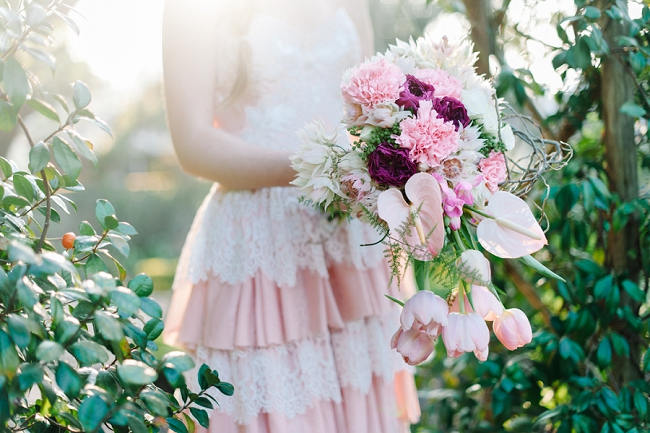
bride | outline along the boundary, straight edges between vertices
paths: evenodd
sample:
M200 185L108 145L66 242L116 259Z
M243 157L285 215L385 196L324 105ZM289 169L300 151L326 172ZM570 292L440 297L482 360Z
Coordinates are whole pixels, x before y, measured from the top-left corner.
M406 365L389 347L390 335L398 325L395 310L383 295L390 290L381 247L360 247L378 240L375 231L357 221L334 223L299 202L299 194L289 184L295 175L288 159L301 143L296 131L315 119L334 130L341 116L339 84L343 71L372 53L372 33L366 0L232 0L167 0L163 35L165 90L169 123L179 162L189 174L216 182L197 213L179 261L167 323L166 341L194 352L198 364L205 362L236 387L234 397L219 396L220 407L211 415L211 432L299 433L392 433L405 430L420 416L414 386Z

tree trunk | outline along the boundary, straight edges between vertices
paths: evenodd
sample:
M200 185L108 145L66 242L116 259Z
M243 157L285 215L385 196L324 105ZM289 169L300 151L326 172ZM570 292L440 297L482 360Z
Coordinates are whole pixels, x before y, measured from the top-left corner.
M637 150L634 140L634 118L620 112L621 106L626 102L634 100L635 86L634 80L628 73L621 57L615 54L611 54L603 60L601 71L601 83L602 117L604 125L605 158L610 190L623 201L630 201L638 198ZM636 281L640 268L638 220L634 217L619 231L610 230L608 235L607 262L617 273L626 275ZM627 35L627 30L621 22L605 16L603 23L604 36L611 48L616 47L616 36Z
M629 74L622 58L619 54L611 53L603 59L601 70L601 86L602 118L604 125L603 139L605 147L605 159L610 191L618 196L623 202L638 199L637 149L634 140L634 118L620 112L621 106L626 102L634 100L635 86L634 79ZM641 268L639 236L639 224L636 216L632 215L625 226L616 231L611 227L607 235L606 264L616 273L637 282ZM619 320L614 326L630 343L630 358L615 356L613 373L619 385L623 385L634 379L641 378L638 367L640 356L640 343L638 333L623 320ZM602 26L604 36L611 49L617 46L616 36L627 35L626 25L603 14ZM620 306L627 306L636 313L640 306L623 291L621 295Z
M490 0L463 0L466 11L466 15L471 25L471 37L475 46L475 50L479 52L479 58L477 64L477 70L479 74L490 75L489 66L489 57L494 51L494 32L491 13Z

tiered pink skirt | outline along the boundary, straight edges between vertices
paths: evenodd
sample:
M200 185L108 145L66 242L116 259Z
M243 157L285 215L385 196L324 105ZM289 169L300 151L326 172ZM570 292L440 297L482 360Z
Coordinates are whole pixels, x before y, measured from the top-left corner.
M412 377L403 361L389 347L390 336L398 327L397 311L384 294L400 295L389 284L389 274L381 260L374 266L357 266L349 260L341 261L324 252L325 267L298 267L288 280L260 269L238 281L207 266L204 277L195 281L187 275L188 261L201 259L192 255L192 250L205 248L203 221L228 203L229 198L213 191L200 209L185 247L166 324L166 342L192 350L199 365L204 362L218 371L222 380L233 383L236 393L231 397L215 394L220 406L210 416L210 433L304 433L394 433L408 431L408 425L419 418L419 408ZM242 198L266 203L259 193ZM323 218L319 215L307 213L300 218ZM290 227L299 237L301 227Z

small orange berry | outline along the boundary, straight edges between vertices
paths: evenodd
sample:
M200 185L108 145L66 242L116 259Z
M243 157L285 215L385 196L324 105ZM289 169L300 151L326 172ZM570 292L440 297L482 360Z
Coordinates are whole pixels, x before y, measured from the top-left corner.
M62 241L62 246L66 249L72 249L74 246L74 244L76 237L75 233L71 232L70 232L63 234Z

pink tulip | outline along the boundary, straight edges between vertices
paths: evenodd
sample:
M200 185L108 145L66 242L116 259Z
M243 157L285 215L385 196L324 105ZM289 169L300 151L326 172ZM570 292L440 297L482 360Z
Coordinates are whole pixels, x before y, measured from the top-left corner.
M477 313L486 321L492 321L494 320L503 313L504 309L503 305L487 287L477 285L473 285L471 293L473 304Z
M435 338L439 336L443 327L447 325L448 305L446 301L439 296L429 291L420 291L410 298L405 304L401 313L400 319L402 330L415 329L424 332L431 337Z
M423 331L413 328L406 330L399 328L392 338L391 343L391 348L396 349L402 356L405 362L411 365L416 365L425 361L433 351L435 346L435 339Z
M433 177L426 173L416 173L405 184L405 193L411 204L407 204L398 188L391 188L379 194L377 201L377 211L380 218L386 221L393 235L397 235L399 231L408 220L410 215L417 213L415 220L415 227L411 227L410 231L404 235L406 243L412 247L422 246L426 247L426 252L419 250L414 250L414 257L423 260L429 260L437 255L443 246L445 236L442 205L442 199L439 185Z
M477 358L482 361L486 360L489 352L488 347L490 336L488 328L485 321L476 313L461 313L451 312L448 317L448 325L443 329L442 336L449 357L457 357L466 352L473 352Z
M516 308L512 308L506 310L494 320L493 327L494 333L502 344L509 350L514 350L531 342L532 338L532 332L529 320L523 312Z
M463 251L457 260L457 265L462 274L463 279L470 283L485 285L489 284L491 280L491 274L490 263L480 251L471 249Z
M473 285L471 289L471 297L474 308L470 305L468 298L464 296L465 306L465 312L476 312L486 321L493 321L497 317L503 313L504 309L503 305L487 287L477 285ZM450 312L460 312L458 297L457 296L450 308Z
M547 244L547 239L528 206L522 199L510 193L503 191L497 191L489 200L484 212L492 217L484 217L477 226L477 236L480 243L491 254L504 258L519 258L534 253Z

